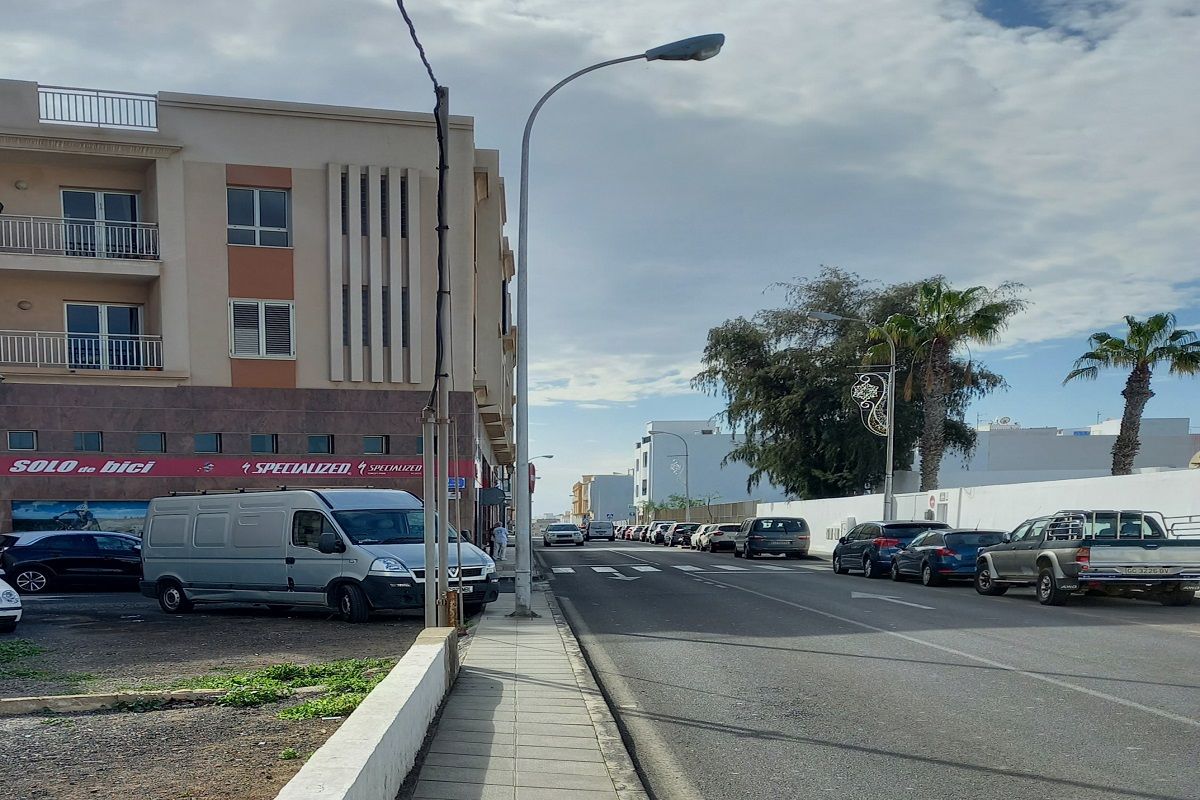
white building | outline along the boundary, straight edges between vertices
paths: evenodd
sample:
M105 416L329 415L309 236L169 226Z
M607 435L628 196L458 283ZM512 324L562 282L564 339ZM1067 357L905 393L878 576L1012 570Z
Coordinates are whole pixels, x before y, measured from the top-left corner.
M1111 473L1112 448L1120 428L1120 419L1115 419L1084 427L1062 429L1050 427L1025 428L1007 418L977 426L977 445L969 459L958 453L949 453L943 458L939 475L939 488L951 488L1047 481L1106 476ZM1200 434L1189 433L1190 420L1186 418L1142 419L1140 434L1141 447L1135 462L1135 473L1188 468L1190 460L1200 451ZM919 486L919 472L897 472L897 491L916 491Z
M633 476L633 502L638 505L648 502L667 503L672 495L684 496L686 491L693 499L702 498L716 504L756 500L760 502L778 502L788 498L784 491L765 480L752 490L747 490L747 481L752 469L743 462L721 463L730 451L743 441L744 437L718 431L706 420L655 420L647 423L643 436L635 445L635 462ZM651 431L665 432L652 435Z

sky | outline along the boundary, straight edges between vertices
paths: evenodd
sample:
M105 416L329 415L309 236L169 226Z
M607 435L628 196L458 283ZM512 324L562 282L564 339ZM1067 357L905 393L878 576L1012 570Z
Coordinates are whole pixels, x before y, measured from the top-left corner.
M722 404L690 389L709 328L782 302L776 284L835 265L884 282L944 274L955 286L1021 281L1031 304L996 346L974 352L1011 386L972 407L969 420L1010 416L1025 425L1079 426L1121 414L1121 374L1062 388L1060 381L1094 330L1119 331L1124 316L1173 311L1184 325L1200 328L1200 109L1200 0L856 0L853 4L706 0L407 0L439 80L451 89L452 112L476 118L476 146L499 149L509 188L510 236L515 241L520 134L525 117L542 92L575 69L689 35L719 31L729 38L720 56L702 63L632 62L597 71L560 92L542 111L533 135L530 210L531 454L549 453L534 499L534 513L562 511L580 474L627 470L646 420L710 418ZM394 4L388 0L8 0L0 33L0 76L54 84L151 92L165 90L418 110L432 107L429 85ZM1147 416L1194 416L1200 383L1160 375Z

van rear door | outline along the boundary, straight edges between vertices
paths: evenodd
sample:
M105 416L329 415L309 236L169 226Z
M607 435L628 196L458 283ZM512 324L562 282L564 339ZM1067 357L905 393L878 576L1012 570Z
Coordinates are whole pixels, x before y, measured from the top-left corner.
M296 602L306 604L326 604L326 588L330 581L342 574L343 553L324 554L319 551L318 546L322 533L332 533L341 539L330 519L322 511L301 509L293 511L290 529L286 562L289 588Z

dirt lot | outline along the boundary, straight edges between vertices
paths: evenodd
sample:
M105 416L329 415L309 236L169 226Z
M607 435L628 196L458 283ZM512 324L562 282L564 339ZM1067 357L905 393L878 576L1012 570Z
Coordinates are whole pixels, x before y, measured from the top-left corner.
M384 615L364 625L350 625L320 611L304 611L277 618L264 609L201 606L196 613L173 616L162 613L155 602L134 594L110 593L27 598L25 616L15 635L0 636L0 648L21 639L44 651L0 664L0 696L93 692L140 686L161 686L181 679L283 663L309 664L348 658L400 658L423 626L419 615ZM39 717L0 718L0 740L8 744L0 768L4 796L16 800L86 800L122 796L160 800L255 800L272 798L342 720L282 721L275 713L297 702L294 698L252 709L199 705L150 710Z

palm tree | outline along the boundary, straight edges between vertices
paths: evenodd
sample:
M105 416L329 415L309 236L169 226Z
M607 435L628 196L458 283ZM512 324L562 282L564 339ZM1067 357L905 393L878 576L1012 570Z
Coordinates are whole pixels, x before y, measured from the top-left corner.
M1022 286L1009 281L992 290L980 285L960 290L952 289L942 277L922 283L918 288L915 315L895 314L884 323L883 329L894 337L900 347L908 348L914 361L905 388L905 397L912 398L914 380L919 379L923 405L923 424L919 443L922 491L937 489L940 465L946 445L947 399L952 389L954 355L959 348L971 343L988 344L996 342L1012 316L1025 308L1027 302L1016 296ZM882 330L873 333L876 339L884 339ZM966 378L969 386L971 375L968 363ZM870 356L877 357L880 353L874 348Z
M1129 373L1122 393L1125 403L1119 434L1112 448L1112 475L1130 475L1140 447L1140 425L1145 406L1154 395L1150 384L1155 366L1166 364L1171 375L1194 375L1200 372L1200 335L1193 331L1178 329L1175 315L1161 312L1141 322L1131 315L1125 317L1129 335L1123 339L1102 331L1092 334L1088 341L1090 350L1077 359L1063 383L1078 379L1095 380L1102 368L1128 369Z

